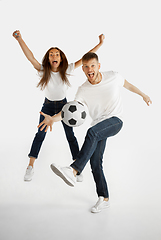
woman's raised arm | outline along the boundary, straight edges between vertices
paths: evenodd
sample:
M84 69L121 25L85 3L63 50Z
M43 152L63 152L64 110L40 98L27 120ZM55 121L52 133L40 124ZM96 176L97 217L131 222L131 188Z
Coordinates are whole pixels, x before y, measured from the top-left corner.
M105 38L104 34L100 34L102 35L99 35L99 44L97 44L94 48L89 51L90 52L96 52L102 45ZM79 67L79 65L80 67L82 63L82 59L81 59L75 62L75 69Z
M36 70L40 71L41 67L41 65L35 58L33 54L26 44L22 38L22 37L19 30L17 30L13 32L13 37L17 40L19 44L27 59L29 60Z

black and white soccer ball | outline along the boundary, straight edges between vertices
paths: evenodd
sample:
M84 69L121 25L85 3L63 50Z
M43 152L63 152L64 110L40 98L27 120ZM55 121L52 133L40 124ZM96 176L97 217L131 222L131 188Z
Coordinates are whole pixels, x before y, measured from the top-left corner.
M85 106L82 104L76 101L72 101L65 104L62 109L61 115L63 122L67 125L71 127L75 127L79 126L83 124L85 120L87 115Z

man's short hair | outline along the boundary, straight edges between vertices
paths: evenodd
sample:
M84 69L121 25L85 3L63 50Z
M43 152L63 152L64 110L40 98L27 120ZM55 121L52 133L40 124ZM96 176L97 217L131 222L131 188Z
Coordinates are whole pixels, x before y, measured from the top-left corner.
M91 60L92 59L96 59L98 63L99 60L98 59L97 53L96 55L94 52L89 52L85 54L82 58L82 62Z

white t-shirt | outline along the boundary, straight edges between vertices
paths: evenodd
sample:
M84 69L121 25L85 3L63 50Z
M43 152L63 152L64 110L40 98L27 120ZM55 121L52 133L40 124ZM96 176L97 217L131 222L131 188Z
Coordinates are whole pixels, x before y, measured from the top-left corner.
M66 97L66 93L68 88L68 85L62 81L61 77L59 72L51 72L51 76L49 81L47 85L44 90L45 97L49 100L52 101L59 101L65 98ZM69 64L66 73L69 74L74 70L75 65L76 64L73 63ZM41 70L43 69L41 65ZM40 75L41 77L41 73L40 71Z
M102 121L111 117L115 116L121 119L122 117L122 103L120 93L120 86L124 86L124 79L121 75L116 72L110 71L106 72L101 72L102 78L101 82L97 84L93 85L87 80L84 84L79 87L75 97L75 100L82 103L87 105L89 113L93 121L92 126Z

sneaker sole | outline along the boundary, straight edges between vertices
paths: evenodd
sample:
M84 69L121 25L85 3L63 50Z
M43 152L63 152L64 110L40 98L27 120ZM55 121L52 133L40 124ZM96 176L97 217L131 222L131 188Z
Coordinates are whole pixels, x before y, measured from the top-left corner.
M93 210L95 209L92 210L91 208L91 212L94 213L100 213L101 211L106 209L110 207L110 205L107 206L103 208L98 210Z
M64 176L64 175L60 168L56 167L55 165L51 164L50 166L52 170L55 174L61 178L62 178L62 181L63 179L65 183L70 186L74 187L75 186L75 182L74 184L67 176Z
M24 179L25 182L29 182L33 179Z
M25 178L24 176L24 181L28 181L27 182L32 180L33 174L32 174L31 178Z

